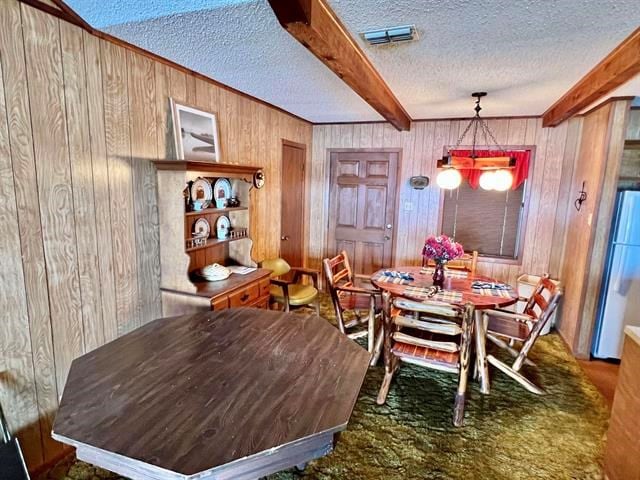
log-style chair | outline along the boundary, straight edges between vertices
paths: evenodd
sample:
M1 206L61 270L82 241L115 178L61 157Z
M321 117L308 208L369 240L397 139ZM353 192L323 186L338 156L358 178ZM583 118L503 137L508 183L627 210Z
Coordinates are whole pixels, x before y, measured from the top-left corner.
M460 307L440 302L419 302L398 298L392 301L388 292L383 292L384 344L383 348L385 373L376 402L380 405L385 403L392 378L400 363L404 362L458 375L458 384L454 398L453 424L458 427L463 425L466 391L467 387L474 326L474 306L470 303Z
M446 268L453 270L463 270L469 272L470 275L474 276L477 268L478 254L477 250L470 253L465 253L461 258L457 259L451 261L446 264ZM435 263L433 260L429 259L426 266L434 267Z
M356 287L354 283L354 277L346 251L341 251L336 257L323 259L323 265L328 289L330 293L335 312L339 330L350 338L355 339L366 336L368 341L368 350L372 355L371 365L375 365L379 358L382 346L382 323L376 321L381 309L381 291L372 289ZM349 311L354 318L348 321L344 316ZM366 325L366 329L361 328Z
M549 275L545 274L539 282L528 300L523 313L515 313L503 310L486 310L482 313L486 334L486 338L507 351L515 358L513 364L509 366L492 355L487 356L488 362L521 384L530 392L541 395L546 393L519 372L524 363L534 365L527 357L530 351L546 324L551 318L557 307L562 295L562 289L549 279ZM516 348L517 342L521 342L520 349Z
M260 267L267 269L272 270L270 291L271 301L282 305L285 312L289 312L293 308L304 306L313 306L318 316L320 313L320 303L318 285L318 271L300 267L292 267L282 258L263 260ZM309 276L312 280L312 285L300 283L303 276ZM293 280L279 278L291 272L293 273Z

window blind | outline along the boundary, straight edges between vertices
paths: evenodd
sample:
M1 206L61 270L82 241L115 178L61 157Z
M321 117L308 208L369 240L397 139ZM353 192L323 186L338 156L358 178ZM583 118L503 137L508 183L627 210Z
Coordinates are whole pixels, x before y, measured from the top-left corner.
M480 255L516 259L518 254L519 239L526 181L515 190L510 190L502 192L471 188L467 182L463 182L458 189L445 191L442 224L442 233L454 238L457 242L461 243L466 251L470 252L476 250Z

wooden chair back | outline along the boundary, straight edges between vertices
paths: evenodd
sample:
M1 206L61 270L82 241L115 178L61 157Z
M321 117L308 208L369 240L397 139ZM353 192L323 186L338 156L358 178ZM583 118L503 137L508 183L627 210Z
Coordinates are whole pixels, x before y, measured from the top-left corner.
M551 318L556 310L563 292L559 286L551 280L548 274L544 274L536 286L533 293L528 300L524 310L524 314L529 316L536 321L531 334L537 336L542 329Z
M465 402L472 346L474 319L474 305L469 303L462 307L452 305L441 302L419 302L398 298L392 301L388 292L383 292L384 344L385 376L378 395L377 404L385 403L391 380L398 365L398 361L414 364L441 371L457 374L458 380L453 409L453 424L460 427L463 423Z
M487 326L487 339L509 352L515 359L511 367L492 355L488 355L487 359L490 363L525 387L528 391L541 395L545 392L519 372L525 362L534 365L528 358L528 354L545 326L555 312L563 293L561 288L550 279L549 275L545 274L535 288L525 307L523 314L512 313L500 310L483 312L483 317ZM519 350L514 347L513 340L523 342ZM510 343L504 341L505 337Z
M336 257L323 259L323 266L328 288L336 315L339 330L353 339L367 336L368 345L367 349L372 355L371 365L376 365L382 346L382 335L379 327L376 327L376 314L379 310L380 291L357 287L354 283L354 277L346 251L342 250ZM364 324L368 325L366 331L351 331ZM345 312L349 312L354 318L345 318ZM364 310L367 314L363 315Z
M455 270L463 270L468 272L472 275L475 275L477 267L478 255L478 251L474 251L471 253L465 253L461 258L448 262L446 266L448 269ZM433 260L429 259L426 265L431 267L435 266L435 262Z
M338 300L339 294L335 287L341 286L344 287L350 287L354 286L354 279L353 272L350 265L346 251L342 250L338 255L332 258L327 258L323 260L323 266L327 283L332 299Z
M353 286L353 274L351 269L346 251L342 250L338 255L332 258L325 258L323 261L323 266L328 288L336 314L338 326L341 332L346 333L345 324L343 314L344 310L340 300L341 294L337 287L342 286L350 287Z
M421 353L421 358L413 359L406 357L405 361L429 367L435 363L437 369L458 373L459 369L453 362L449 368L444 361L448 354L456 354L468 361L470 355L474 316L474 306L470 303L463 308L442 302L431 301L417 302L402 298L396 298L392 303L392 309L383 302L384 308L385 330L390 336L390 346L392 350L396 342L426 348ZM410 334L402 332L403 327L419 334ZM420 333L426 333L431 335L420 335Z

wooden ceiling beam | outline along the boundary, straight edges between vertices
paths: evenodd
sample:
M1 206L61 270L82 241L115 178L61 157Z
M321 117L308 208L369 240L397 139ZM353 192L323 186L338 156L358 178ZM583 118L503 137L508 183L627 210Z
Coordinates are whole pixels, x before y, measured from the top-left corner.
M361 49L324 0L268 0L281 25L296 39L320 60L398 130L410 130L411 119L388 86Z
M51 0L56 6L66 14L69 19L71 19L71 23L74 23L89 31L93 29L86 21L71 8L62 0Z
M618 87L631 79L640 72L640 28L638 28L621 43L543 114L543 127L554 127L587 107Z

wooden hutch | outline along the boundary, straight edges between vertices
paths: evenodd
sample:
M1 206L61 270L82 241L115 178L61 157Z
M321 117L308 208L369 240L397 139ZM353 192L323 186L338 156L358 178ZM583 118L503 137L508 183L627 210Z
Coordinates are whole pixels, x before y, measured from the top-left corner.
M258 268L253 272L243 275L235 273L225 280L209 282L197 277L194 272L200 268L215 263L227 266L232 265L257 266L251 257L252 242L250 231L250 194L254 174L259 171L258 167L217 163L186 161L155 161L158 179L158 201L160 228L161 288L163 315L169 316L211 309L217 310L245 306L268 308L269 300L270 271ZM229 208L217 208L213 206L199 211L187 211L184 192L188 183L199 178L228 178L231 183L233 195L239 199L241 206ZM228 215L232 227L247 230L247 237L217 239L215 232L216 219L222 215ZM206 218L211 226L211 235L205 242L194 246L191 240L194 225L198 218Z

